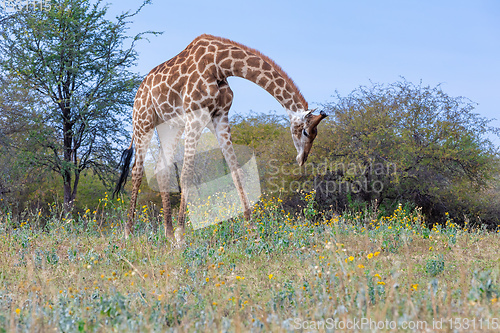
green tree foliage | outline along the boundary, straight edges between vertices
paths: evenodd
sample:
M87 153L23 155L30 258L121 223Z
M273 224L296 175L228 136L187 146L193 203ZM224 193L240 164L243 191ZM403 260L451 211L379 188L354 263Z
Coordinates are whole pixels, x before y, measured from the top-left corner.
M492 187L498 174L498 150L486 135L498 133L498 129L490 126L489 120L474 113L475 104L463 97L451 97L442 91L439 86L434 88L414 85L405 80L389 85L377 85L358 88L346 97L337 96L336 101L325 106L332 115L328 128L330 140L318 142L326 158L336 162L323 177L346 183L347 191L360 200L369 201L376 199L378 206L386 201L393 202L409 201L422 208L427 215L435 219L447 212L461 219L464 215L477 216L482 209L476 199L479 193L483 194Z
M39 126L40 122L36 110L40 105L40 101L33 93L28 90L23 88L15 78L4 75L0 77L0 200L0 204L12 206L17 209L18 204L24 202L28 193L32 191L29 185L40 181L44 175L34 168L28 163L26 163L25 156L22 152L29 138L27 133L39 131Z
M22 152L33 166L56 172L63 179L65 210L70 211L76 196L81 173L89 168L103 180L112 175L118 153L117 149L128 137L126 126L135 91L142 78L130 71L138 56L134 49L136 42L142 38L143 33L130 38L125 34L130 18L140 12L122 14L113 22L106 19L107 6L101 7L101 0L93 4L88 0L53 0L43 9L29 7L19 11L1 21L2 28L0 39L0 64L5 73L14 78L44 102L36 109L35 127L28 131L28 144L22 145Z

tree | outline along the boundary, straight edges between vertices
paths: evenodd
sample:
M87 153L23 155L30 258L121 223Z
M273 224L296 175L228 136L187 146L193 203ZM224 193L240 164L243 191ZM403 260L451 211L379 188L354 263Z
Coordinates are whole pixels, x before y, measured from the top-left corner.
M29 144L22 147L31 164L59 173L63 180L65 209L69 213L76 197L81 173L89 168L104 180L113 172L119 145L127 139L128 133L125 129L134 97L134 93L142 79L129 70L138 58L134 48L138 40L142 39L145 32L128 38L125 33L131 17L135 16L148 1L144 2L135 13L126 12L116 17L116 23L105 19L107 7L101 7L101 0L92 5L89 0L53 0L42 9L29 6L2 20L2 31L0 35L0 64L5 73L15 78L43 100L43 105L37 111L36 130L29 132Z
M335 101L325 106L333 116L328 119L329 135L317 139L317 148L328 161L327 170L315 184L324 184L328 181L345 186L337 189L367 203L376 199L377 204L407 201L423 208L425 213L435 221L447 211L457 219L463 219L464 214L474 217L481 212L477 199L479 193L484 194L496 186L498 173L498 151L487 135L498 135L499 129L491 127L489 120L474 113L475 104L463 97L452 97L443 92L439 86L434 88L415 85L404 80L390 85L375 85L358 88L346 97L337 96ZM317 153L310 162L321 163ZM320 186L317 190L320 197L325 188ZM323 200L328 201L328 197L323 195Z

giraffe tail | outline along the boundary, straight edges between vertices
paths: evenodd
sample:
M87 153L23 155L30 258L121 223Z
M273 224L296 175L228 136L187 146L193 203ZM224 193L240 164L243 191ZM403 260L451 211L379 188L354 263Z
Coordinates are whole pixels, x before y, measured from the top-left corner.
M117 183L112 197L114 198L117 195L122 191L125 184L126 183L129 172L131 161L133 154L134 151L133 146L133 139L132 137L132 141L128 149L124 150L122 154L119 166L121 167L121 174L119 179Z

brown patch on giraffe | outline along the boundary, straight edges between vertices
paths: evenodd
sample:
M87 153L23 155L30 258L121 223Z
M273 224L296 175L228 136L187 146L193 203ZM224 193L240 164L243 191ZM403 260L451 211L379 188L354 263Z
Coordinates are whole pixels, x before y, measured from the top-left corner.
M265 71L271 71L273 68L270 64L264 61L263 66L262 64L262 69Z
M260 58L256 57L257 56L253 56L246 60L248 66L258 69L260 69L261 62Z
M206 52L206 48L204 47L199 47L196 51L194 55L194 60L195 62L199 62L201 58Z
M247 57L247 54L241 50L236 48L231 50L231 57L234 59L239 59L237 60L244 59Z
M231 59L228 59L224 60L221 64L220 62L220 67L227 69L227 68L231 68L232 64L233 61Z
M210 43L209 42L204 40L200 40L198 44L199 45L204 46L208 46Z
M256 82L258 84L265 87L269 81L269 80L266 76L262 76L259 80L260 81Z
M285 81L281 78L277 78L275 82L278 86L283 87L284 87L285 83Z
M288 93L289 92L285 90L283 93L283 97L286 101L287 100L291 99L292 96Z

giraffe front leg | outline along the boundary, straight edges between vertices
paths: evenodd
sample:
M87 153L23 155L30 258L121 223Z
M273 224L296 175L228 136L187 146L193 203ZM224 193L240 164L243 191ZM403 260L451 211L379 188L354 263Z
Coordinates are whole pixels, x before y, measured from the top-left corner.
M241 201L245 220L249 221L251 218L252 209L246 192L243 185L244 175L243 171L237 161L236 155L232 144L229 123L227 113L224 113L219 116L214 118L213 121L215 133L224 157L230 169L232 177L234 183Z

